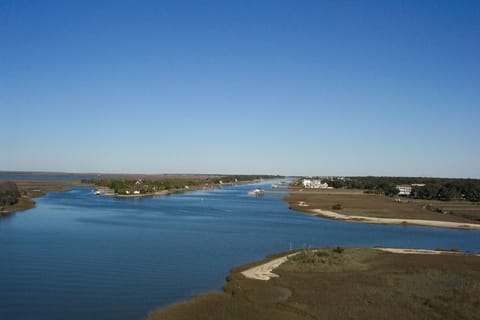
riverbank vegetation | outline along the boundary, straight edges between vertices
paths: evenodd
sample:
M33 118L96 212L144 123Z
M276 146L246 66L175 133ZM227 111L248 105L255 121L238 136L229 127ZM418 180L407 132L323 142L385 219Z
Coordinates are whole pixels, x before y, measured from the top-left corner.
M232 270L222 293L213 293L197 296L189 301L176 304L154 312L149 316L147 320L218 319L294 319L413 319L478 319L478 307L480 303L480 257L466 254L402 254L386 252L373 249L358 249L337 247L312 250L303 250L297 255L292 257L274 271L279 277L264 281L244 278L241 272L253 265L245 266ZM268 258L268 261L279 256Z

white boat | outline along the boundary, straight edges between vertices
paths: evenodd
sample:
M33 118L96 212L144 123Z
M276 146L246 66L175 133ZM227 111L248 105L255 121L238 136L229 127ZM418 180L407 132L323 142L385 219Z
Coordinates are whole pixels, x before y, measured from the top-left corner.
M248 192L248 195L253 196L260 196L264 195L265 191L264 190L260 188L257 188Z

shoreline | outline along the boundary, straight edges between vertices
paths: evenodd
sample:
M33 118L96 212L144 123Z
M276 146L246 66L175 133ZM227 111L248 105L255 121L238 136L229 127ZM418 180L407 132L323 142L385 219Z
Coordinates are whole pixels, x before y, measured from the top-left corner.
M378 224L395 225L414 225L432 227L448 228L470 230L480 230L480 224L459 222L441 221L433 220L413 219L391 218L368 217L364 216L350 215L346 215L327 210L319 209L312 209L307 211L314 216L319 216L336 220L351 222L362 223Z

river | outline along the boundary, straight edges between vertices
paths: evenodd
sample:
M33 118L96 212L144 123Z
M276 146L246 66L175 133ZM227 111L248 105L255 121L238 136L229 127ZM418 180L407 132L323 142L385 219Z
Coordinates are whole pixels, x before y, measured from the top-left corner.
M142 319L155 308L207 291L220 290L230 269L280 251L311 246L385 246L419 248L457 248L465 251L480 252L480 231L471 231L409 226L392 226L349 223L314 217L288 209L288 205L280 199L287 194L267 194L262 197L248 197L247 192L255 187L269 188L269 185L243 185L220 189L138 199L94 196L91 189L76 187L65 193L49 193L44 197L36 199L38 207L0 220L0 319L122 319L129 320Z

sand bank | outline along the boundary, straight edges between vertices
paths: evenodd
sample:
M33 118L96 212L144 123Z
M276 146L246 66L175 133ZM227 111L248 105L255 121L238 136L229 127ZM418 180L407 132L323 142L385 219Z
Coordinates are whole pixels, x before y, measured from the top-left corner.
M443 227L450 228L465 229L480 230L480 224L458 222L440 221L429 220L413 219L389 218L385 218L371 217L361 216L347 215L341 214L331 211L319 209L313 209L309 211L315 215L334 219L339 220L343 220L353 222L367 223L378 224L394 224L398 225L407 224L435 227Z

